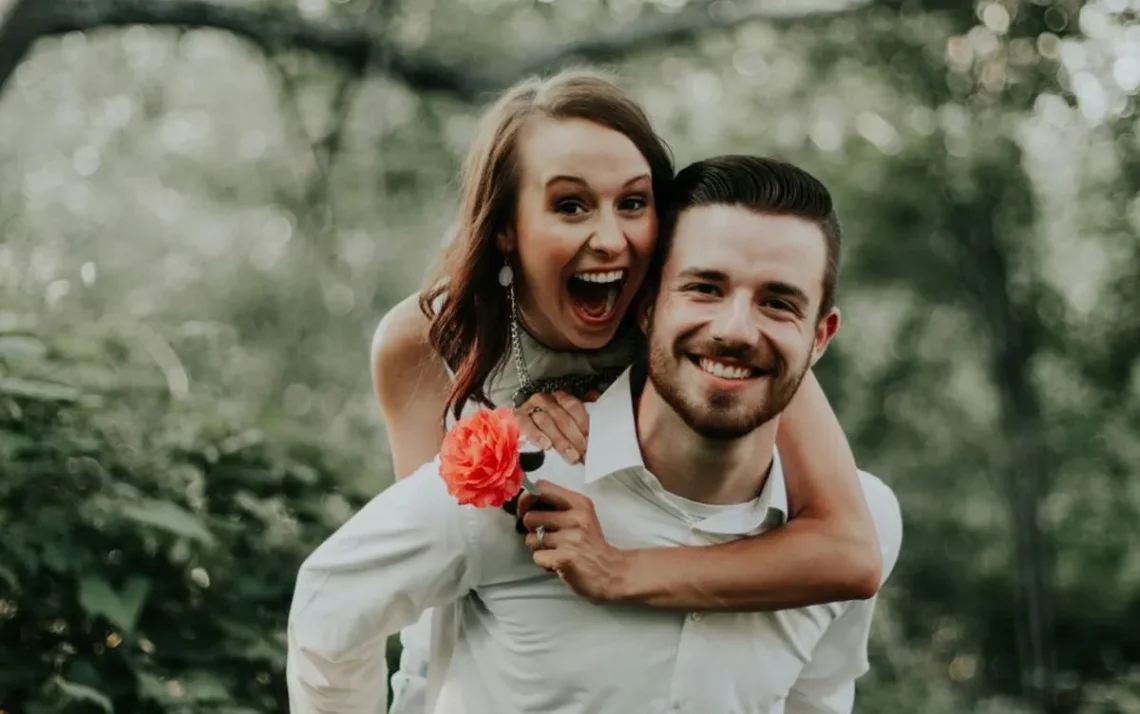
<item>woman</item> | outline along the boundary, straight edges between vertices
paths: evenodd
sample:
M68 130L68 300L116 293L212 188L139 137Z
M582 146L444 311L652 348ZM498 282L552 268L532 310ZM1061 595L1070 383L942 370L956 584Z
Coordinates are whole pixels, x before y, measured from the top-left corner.
M661 211L666 208L673 171L671 156L639 105L609 81L592 75L564 73L546 81L529 80L511 89L488 111L464 169L461 217L439 273L424 293L405 300L384 317L372 347L375 384L399 479L438 454L446 421L472 403L512 404L529 438L575 462L584 454L588 424L580 401L596 395L630 364L640 343L628 315L651 263ZM753 538L719 546L647 549L636 574L642 605L675 609L777 609L868 597L878 590L881 565L877 541L857 480L853 456L820 387L810 373L781 419L777 445L787 477L793 516L786 526ZM419 711L429 638L427 618L403 633L405 656L393 683L397 695L391 711Z

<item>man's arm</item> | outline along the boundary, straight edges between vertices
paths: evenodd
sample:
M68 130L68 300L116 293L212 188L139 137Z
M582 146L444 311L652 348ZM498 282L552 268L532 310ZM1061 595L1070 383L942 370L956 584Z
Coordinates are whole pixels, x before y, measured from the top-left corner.
M786 703L785 714L851 714L854 704L856 679L869 671L868 644L876 598L846 603L845 609L827 629L790 692ZM892 571L901 549L902 521L898 502L891 490L877 478L861 473L862 486L875 523L882 556L884 582Z
M874 604L873 600L851 602L827 630L813 652L812 656L789 693L784 710L785 714L851 714L854 703L856 679L868 671L867 643Z
M385 654L387 637L415 621L425 609L457 600L473 587L478 578L476 535L477 520L486 517L473 508L458 505L447 493L434 461L380 494L320 546L303 564L298 576L288 626L287 677L291 714L375 714L386 710L387 672Z

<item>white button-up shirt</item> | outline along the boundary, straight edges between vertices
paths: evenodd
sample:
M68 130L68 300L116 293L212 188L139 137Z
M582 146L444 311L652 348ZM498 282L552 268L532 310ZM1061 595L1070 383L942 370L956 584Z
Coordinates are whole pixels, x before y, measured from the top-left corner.
M436 714L614 714L684 712L690 714L850 714L853 705L854 680L868 669L867 644L874 599L772 612L684 612L593 604L574 595L556 576L537 568L507 512L459 505L449 496L434 461L377 496L309 557L300 571L289 621L288 680L292 714L375 714L383 710L387 688L385 639L435 606L429 694ZM777 456L760 496L745 504L722 506L695 503L667 493L645 467L638 447L628 371L590 408L590 446L585 464L569 465L552 454L532 477L550 480L591 497L608 542L620 548L715 544L755 534L783 523L787 507L784 479ZM860 474L877 529L887 574L898 556L902 528L898 504L890 489L874 476Z

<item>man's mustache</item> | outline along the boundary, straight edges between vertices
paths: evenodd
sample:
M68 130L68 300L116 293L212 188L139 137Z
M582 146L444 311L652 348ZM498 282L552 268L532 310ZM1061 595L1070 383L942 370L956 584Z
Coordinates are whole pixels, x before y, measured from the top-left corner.
M776 374L781 373L783 366L783 360L772 351L760 349L753 345L745 343L731 343L712 341L703 341L697 344L689 343L682 345L683 351L715 359L719 358L736 362L746 365L755 369Z

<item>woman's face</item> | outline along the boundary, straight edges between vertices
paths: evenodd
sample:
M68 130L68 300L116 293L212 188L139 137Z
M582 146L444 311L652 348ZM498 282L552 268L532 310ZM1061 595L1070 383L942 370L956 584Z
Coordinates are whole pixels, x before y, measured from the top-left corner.
M644 278L658 231L649 163L627 136L604 126L580 119L557 120L535 120L523 131L518 149L520 185L513 231L503 238L501 248L516 255L516 295L525 326L543 343L559 349L598 349L612 340Z

